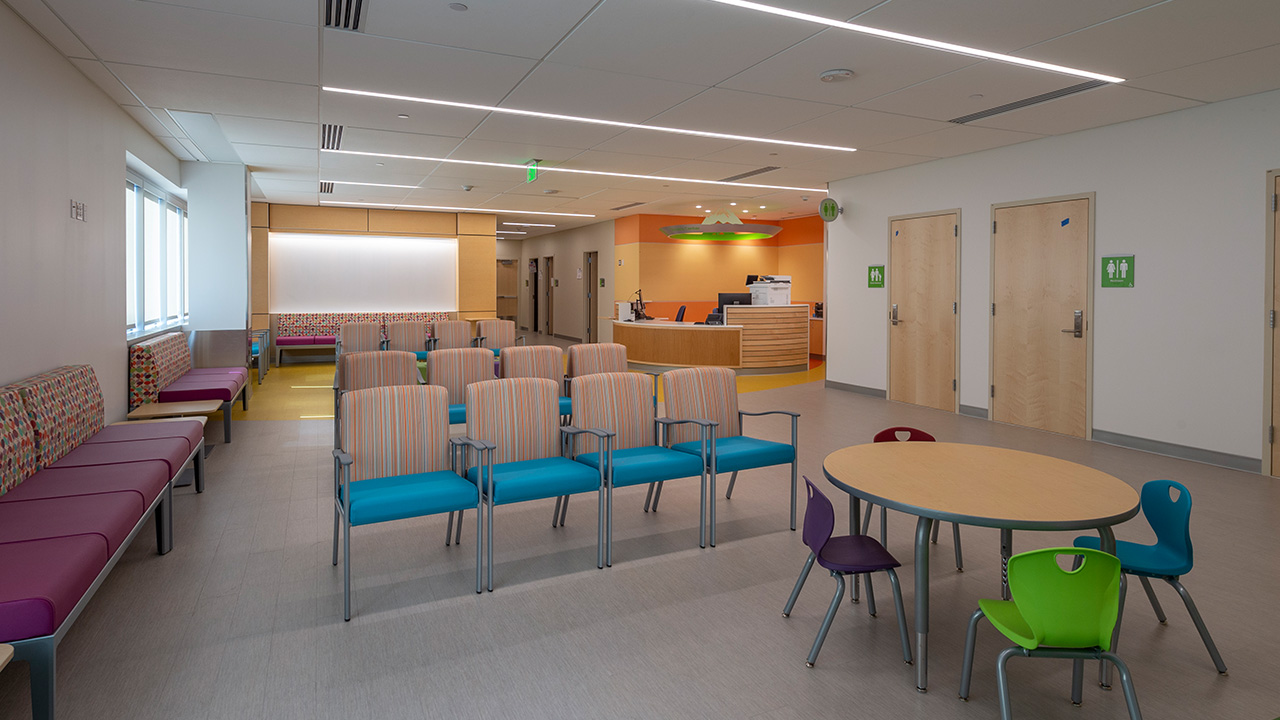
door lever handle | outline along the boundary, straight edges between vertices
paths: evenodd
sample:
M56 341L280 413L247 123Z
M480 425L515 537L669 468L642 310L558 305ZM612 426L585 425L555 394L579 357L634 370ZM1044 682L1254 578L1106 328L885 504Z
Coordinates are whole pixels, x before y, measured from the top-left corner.
M890 317L891 325L896 326L899 324L898 311L898 304L892 304L891 309L891 315Z
M1070 329L1063 329L1061 333L1069 333L1073 335L1073 337L1079 338L1083 337L1083 310L1075 310L1073 313L1074 323L1074 327Z

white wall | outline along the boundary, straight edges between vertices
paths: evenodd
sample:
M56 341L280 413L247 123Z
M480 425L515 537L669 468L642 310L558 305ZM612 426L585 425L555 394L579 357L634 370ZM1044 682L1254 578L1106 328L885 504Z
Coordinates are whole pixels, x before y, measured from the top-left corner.
M177 185L179 162L88 79L4 5L0 6L0 91L0 248L0 380L3 385L63 364L92 364L104 392L107 422L121 420L127 409L127 351L125 337L125 296L124 187L126 152L132 153ZM70 220L69 204L72 199L86 204L86 221Z
M1280 92L1272 92L1130 122L831 183L831 194L846 210L829 228L828 379L882 390L886 384L886 290L866 288L866 267L887 262L888 216L961 207L961 332L960 403L986 408L988 388L990 274L990 206L997 203L1096 191L1096 256L1136 253L1135 289L1095 289L1093 424L1095 429L1259 459L1263 432L1265 236L1268 203L1266 172L1280 167Z
M614 261L614 221L606 221L523 240L521 244L521 261L518 272L519 304L518 327L532 327L530 291L524 284L529 277L528 264L530 260L549 256L554 257L555 276L561 282L553 291L554 332L558 335L581 339L585 332L584 307L584 279L577 279L577 270L582 267L584 278L586 274L582 255L587 252L598 252L599 276L605 279L605 288L595 288L599 294L599 315L610 315L610 305L613 301ZM599 341L611 342L611 322L597 320L600 324Z
M181 163L183 184L188 191L190 318L188 327L192 330L232 330L248 328L249 278L249 177L245 165L185 161Z

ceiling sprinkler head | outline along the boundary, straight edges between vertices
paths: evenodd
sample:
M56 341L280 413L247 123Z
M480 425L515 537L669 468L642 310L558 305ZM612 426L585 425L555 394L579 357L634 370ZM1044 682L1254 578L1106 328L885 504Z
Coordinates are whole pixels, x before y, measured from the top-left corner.
M472 185L462 185L461 187L463 191L468 192L469 192L475 187Z
M561 191L554 189L545 189L542 191L544 195L545 194L552 195L557 194Z
M820 82L828 83L839 82L848 80L854 77L854 71L847 69L832 69L820 73L819 78Z
M447 4L449 8L456 11L467 11L468 7L466 4L457 2Z

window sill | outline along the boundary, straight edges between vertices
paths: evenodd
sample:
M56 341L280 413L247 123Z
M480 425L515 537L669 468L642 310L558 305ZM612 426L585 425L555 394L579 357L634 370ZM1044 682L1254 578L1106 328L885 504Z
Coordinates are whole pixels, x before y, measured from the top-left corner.
M183 330L190 320L185 318L179 321L135 333L126 332L126 341L128 345L132 345L155 336L170 332Z

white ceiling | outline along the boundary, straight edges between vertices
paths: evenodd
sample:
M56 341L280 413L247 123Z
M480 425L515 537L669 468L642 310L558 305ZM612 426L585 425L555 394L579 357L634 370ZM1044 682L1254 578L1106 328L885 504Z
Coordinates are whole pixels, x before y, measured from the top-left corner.
M325 200L596 214L596 219L503 214L503 221L553 222L561 229L640 212L694 214L694 206L745 199L762 220L813 214L822 192L736 187L548 172L526 185L523 170L320 152L320 123L343 125L345 150L520 164L537 157L544 166L714 180L769 166L778 167L742 182L817 189L834 180L1129 120L1280 88L1280 1L1257 0L768 0L789 9L1127 78L1124 82L957 126L947 120L1080 83L1076 78L927 49L702 0L467 0L465 13L440 0L369 0L362 33L322 28L324 0L4 0L179 158L200 160L233 152L250 167L260 200L309 205ZM857 153L696 137L323 92L323 85L646 124L859 148ZM384 183L403 188L338 185L332 195L317 193L320 180ZM840 67L857 73L846 82L821 83L817 74ZM189 137L174 117L201 121L199 137ZM530 236L554 230L529 227Z

